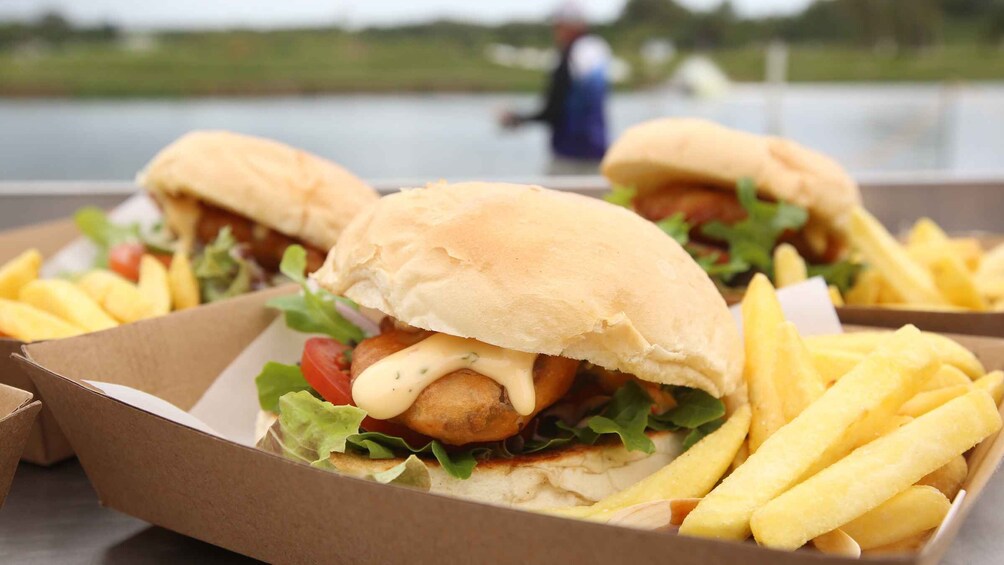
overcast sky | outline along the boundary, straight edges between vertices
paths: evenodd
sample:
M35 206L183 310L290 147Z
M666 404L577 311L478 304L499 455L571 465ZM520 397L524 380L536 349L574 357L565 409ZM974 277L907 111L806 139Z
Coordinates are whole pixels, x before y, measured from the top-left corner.
M545 0L153 0L0 0L0 20L25 20L50 10L57 10L79 24L110 22L124 27L143 28L212 27L255 27L260 28L328 25L333 23L355 26L383 25L427 21L445 17L491 23L514 20L543 19L558 2ZM734 0L733 4L742 15L755 15L796 12L812 0ZM597 21L610 20L618 14L626 0L580 0L590 18ZM678 0L684 4L701 10L719 5L720 0Z

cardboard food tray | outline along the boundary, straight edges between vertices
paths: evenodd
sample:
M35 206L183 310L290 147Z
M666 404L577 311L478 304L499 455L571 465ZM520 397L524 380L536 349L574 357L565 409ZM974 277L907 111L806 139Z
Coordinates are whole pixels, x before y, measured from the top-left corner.
M53 254L81 235L72 220L62 220L8 231L0 234L0 265L27 249L34 247L47 257ZM44 406L30 433L22 455L23 460L42 465L49 465L70 457L74 454L66 439L48 408ZM12 354L20 351L23 342L9 338L0 338L0 384L5 384L26 391L36 397L40 396L29 378L21 373L20 369L11 358Z
M32 402L33 395L23 390L0 384L0 507L2 507L33 423L41 407L41 403L37 401Z
M99 333L64 340L27 345L17 359L44 395L68 436L104 505L181 533L266 561L282 563L348 562L391 563L395 562L562 563L664 562L669 555L677 564L936 563L944 553L1004 453L1004 437L991 436L973 452L965 496L938 536L922 553L904 556L855 560L825 556L813 551L783 552L761 548L752 543L721 542L577 521L502 508L336 475L181 425L103 395L81 381L92 379L126 385L154 394L188 411L227 365L274 320L276 314L263 306L268 295L257 294ZM990 368L1004 367L1004 339L961 337Z

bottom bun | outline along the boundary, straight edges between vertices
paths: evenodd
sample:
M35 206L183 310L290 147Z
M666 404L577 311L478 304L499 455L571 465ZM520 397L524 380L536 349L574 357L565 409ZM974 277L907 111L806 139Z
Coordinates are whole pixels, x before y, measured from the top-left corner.
M681 433L665 432L649 432L649 436L656 446L652 454L627 450L619 443L590 446L580 444L533 454L479 461L470 478L462 480L447 474L434 459L422 459L431 477L431 492L503 506L532 509L563 507L590 504L629 487L668 464L683 451ZM333 453L330 461L340 474L358 477L369 477L400 464L404 459L371 459L352 454ZM274 420L274 416L263 413L259 418L256 437L262 437Z

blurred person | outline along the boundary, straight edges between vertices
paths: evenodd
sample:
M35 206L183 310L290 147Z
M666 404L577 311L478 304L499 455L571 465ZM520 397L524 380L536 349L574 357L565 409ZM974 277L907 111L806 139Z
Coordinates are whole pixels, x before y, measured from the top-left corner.
M577 2L569 1L558 6L551 18L556 46L560 52L560 60L552 72L542 108L535 113L525 114L509 111L503 113L499 120L505 128L515 128L530 122L540 122L548 125L551 130L552 160L548 170L548 174L597 174L599 163L607 148L607 132L605 114L605 105L607 94L607 72L612 57L610 47L602 38L590 34L583 9Z

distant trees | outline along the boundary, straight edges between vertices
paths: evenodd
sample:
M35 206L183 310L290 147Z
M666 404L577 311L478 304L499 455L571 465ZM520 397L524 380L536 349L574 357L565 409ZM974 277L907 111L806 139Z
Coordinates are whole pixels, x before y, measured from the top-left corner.
M44 14L34 21L25 23L16 22L10 23L0 21L0 49L10 48L29 43L39 43L47 46L58 47L70 42L90 42L111 41L117 39L120 33L117 27L108 23L92 27L76 27L60 13L51 11Z

